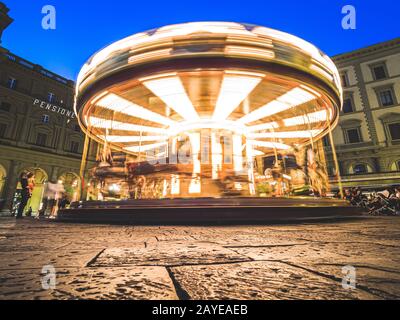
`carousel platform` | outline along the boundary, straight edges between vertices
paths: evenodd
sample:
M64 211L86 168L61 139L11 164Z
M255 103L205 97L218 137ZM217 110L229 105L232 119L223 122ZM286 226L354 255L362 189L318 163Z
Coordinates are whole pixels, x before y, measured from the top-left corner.
M340 200L305 197L303 198L223 198L219 199L213 198L181 199L143 200L107 201L92 201L73 203L70 209L61 210L58 214L57 221L66 222L120 224L151 225L200 225L215 224L219 225L228 224L256 224L290 222L348 219L360 217L364 213L358 208L352 207L347 202Z

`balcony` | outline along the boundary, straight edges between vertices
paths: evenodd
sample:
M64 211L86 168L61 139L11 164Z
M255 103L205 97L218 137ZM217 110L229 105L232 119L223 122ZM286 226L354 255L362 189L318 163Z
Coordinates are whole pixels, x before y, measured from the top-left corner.
M358 187L358 186L366 188L377 188L395 185L400 185L400 172L396 171L390 172L381 172L377 173L377 172L372 173L360 174L342 175L341 179L343 187ZM335 177L331 177L330 182L334 190L337 187L338 180Z

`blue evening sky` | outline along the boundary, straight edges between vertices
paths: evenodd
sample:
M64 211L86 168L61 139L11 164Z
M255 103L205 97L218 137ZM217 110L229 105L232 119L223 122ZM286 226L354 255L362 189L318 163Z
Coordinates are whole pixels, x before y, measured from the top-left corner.
M132 34L170 24L193 21L227 21L244 22L266 26L291 33L311 42L330 55L334 55L395 38L400 36L399 20L400 0L285 0L249 0L245 1L225 0L187 0L183 1L171 0L116 0L110 1L78 0L1 0L11 9L9 13L16 21L4 32L2 45L14 53L68 78L75 80L81 66L94 52L115 41ZM42 8L46 4L55 5L57 12L57 30L45 30L41 28ZM357 13L357 30L343 30L341 26L342 15L341 8L348 4L355 6Z

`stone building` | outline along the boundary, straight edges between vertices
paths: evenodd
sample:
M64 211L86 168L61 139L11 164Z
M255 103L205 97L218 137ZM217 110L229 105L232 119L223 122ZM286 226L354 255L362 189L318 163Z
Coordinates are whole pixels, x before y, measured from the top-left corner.
M343 183L344 186L366 186L377 187L397 184L400 185L400 38L392 40L332 57L341 74L344 91L344 105L339 124L333 132L333 136ZM328 154L332 148L327 147ZM328 145L327 138L324 143Z
M81 193L80 169L82 153L84 146L84 135L81 131L73 111L74 93L74 82L51 72L10 52L6 48L0 47L0 211L4 213L10 212L18 185L18 177L23 170L29 170L35 172L36 184L30 205L35 213L40 207L45 182L62 182L67 192L72 199L80 199ZM4 4L0 3L0 36L3 31L12 21L8 14L8 10ZM93 145L90 153L96 152Z

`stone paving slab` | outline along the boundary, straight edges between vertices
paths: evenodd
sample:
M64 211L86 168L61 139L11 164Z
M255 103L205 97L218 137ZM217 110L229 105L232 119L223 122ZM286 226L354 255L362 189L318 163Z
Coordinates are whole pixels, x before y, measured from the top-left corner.
M25 251L25 252L18 250L11 252L0 252L0 270L15 270L27 268L41 268L46 265L52 265L56 267L85 267L96 255L100 253L99 249L91 250L60 250L38 251Z
M277 262L271 262L259 261L257 262L248 262L244 263L206 266L189 266L172 268L175 277L183 289L191 299L209 299L213 300L226 299L234 299L245 300L249 299L260 300L299 299L377 299L378 297L370 293L359 290L343 290L341 283L283 263Z
M387 270L385 264L382 264L381 267L367 264L369 263L356 263L348 264L355 267L357 281L356 286L383 299L400 299L400 271ZM330 277L334 277L339 280L341 279L343 275L342 271L343 263L338 264L304 264L298 265L308 270L319 273Z
M166 242L159 242L155 245L150 245L145 248L110 248L105 250L96 260L92 265L94 267L136 265L147 265L172 266L190 264L202 264L225 263L244 261L249 261L250 258L218 245L206 242L181 242L170 241Z
M172 300L177 299L175 289L166 269L161 267L129 267L125 268L82 268L56 269L56 286L54 290L43 290L42 283L43 276L40 269L19 270L18 272L0 270L0 283L1 287L0 300L9 299L25 299L29 300L46 299L58 299L62 300L79 299L97 299L95 300L108 299L161 300L165 299Z
M313 263L334 263L343 265L366 264L374 265L378 268L384 266L393 270L398 269L400 264L400 247L390 246L385 246L378 244L362 242L334 242L332 243L320 242L312 243L286 245L251 247L231 247L231 249L238 253L249 257L255 260L273 260L286 261L294 263L300 263L306 261Z

